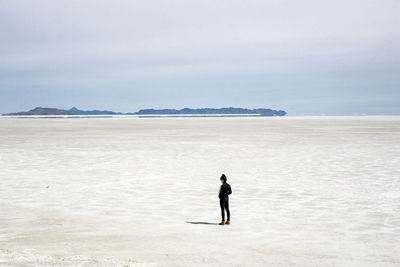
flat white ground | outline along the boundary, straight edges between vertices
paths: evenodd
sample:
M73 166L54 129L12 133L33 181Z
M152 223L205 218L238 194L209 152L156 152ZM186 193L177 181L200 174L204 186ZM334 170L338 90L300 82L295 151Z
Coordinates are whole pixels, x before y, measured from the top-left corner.
M182 118L44 119L0 119L0 266L287 266L400 266L400 117L281 117L277 118ZM232 218L232 226L219 226L214 224L220 221L218 197L219 176L225 172L234 192L230 200Z

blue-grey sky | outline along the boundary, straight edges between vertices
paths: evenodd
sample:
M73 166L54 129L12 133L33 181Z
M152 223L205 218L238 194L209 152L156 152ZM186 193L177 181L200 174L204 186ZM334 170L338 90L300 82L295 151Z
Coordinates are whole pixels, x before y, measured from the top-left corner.
M400 114L400 0L304 0L300 1L286 0L148 0L144 1L128 0L33 0L0 0L0 113L28 110L37 106L62 108L103 109L126 112L143 108L224 107L260 107L286 110L291 115Z

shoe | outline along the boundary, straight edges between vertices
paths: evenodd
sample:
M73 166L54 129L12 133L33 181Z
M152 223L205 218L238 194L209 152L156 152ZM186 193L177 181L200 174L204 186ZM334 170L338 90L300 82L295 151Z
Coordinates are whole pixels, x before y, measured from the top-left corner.
M226 225L230 225L230 221L229 220L225 222Z
M220 225L224 225L225 223L225 221L222 221L218 224Z

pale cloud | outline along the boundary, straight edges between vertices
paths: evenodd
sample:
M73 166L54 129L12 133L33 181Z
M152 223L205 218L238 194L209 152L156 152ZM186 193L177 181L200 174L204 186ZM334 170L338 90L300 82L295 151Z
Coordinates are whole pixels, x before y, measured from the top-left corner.
M286 87L297 87L290 82L292 76L303 75L305 81L295 93L300 101L288 101L295 111L301 110L301 99L305 88L313 88L329 102L329 91L336 88L325 85L317 77L336 77L349 81L348 74L364 72L365 76L356 74L352 80L353 87L346 90L360 91L364 79L369 80L371 72L398 72L400 64L400 2L396 0L280 1L207 1L154 1L106 1L102 0L72 1L43 1L0 0L0 92L7 90L7 107L12 107L8 100L15 101L11 92L18 90L49 90L59 91L68 88L82 88L82 94L93 94L93 90L112 93L118 86L118 93L132 96L131 110L141 105L136 100L150 90L154 96L164 96L165 106L174 106L194 104L208 106L207 96L199 103L190 100L191 95L196 98L196 90L213 91L212 97L226 100L226 88L208 83L209 88L186 89L184 102L169 99L164 92L191 82L199 84L205 80L213 81L220 80L218 84L232 87L231 80L253 76L262 77L256 90L260 95L268 95L268 90L282 89L282 94L276 96L275 102L265 101L266 104L280 103L280 108L285 108L284 99L293 97L287 95ZM380 75L372 75L371 83L380 85L370 94L371 98L384 92L395 94L395 89L400 83L398 78L386 79L379 84ZM242 88L236 88L235 94L242 95L243 105L253 105L255 101L245 95L251 89L241 82ZM288 77L270 84L271 76ZM162 103L163 99L155 99L156 104ZM146 84L141 91L140 83ZM96 102L104 104L104 99Z

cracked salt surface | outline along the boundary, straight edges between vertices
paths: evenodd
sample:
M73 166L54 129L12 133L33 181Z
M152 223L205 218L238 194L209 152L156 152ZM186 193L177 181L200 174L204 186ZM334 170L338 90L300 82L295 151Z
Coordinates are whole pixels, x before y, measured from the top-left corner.
M0 266L125 266L191 266L206 265L271 266L400 266L400 117L281 117L277 118L169 118L137 119L0 119L0 230ZM232 226L186 223L195 222L215 223L219 221L218 190L220 173L226 173L234 191L231 200Z

